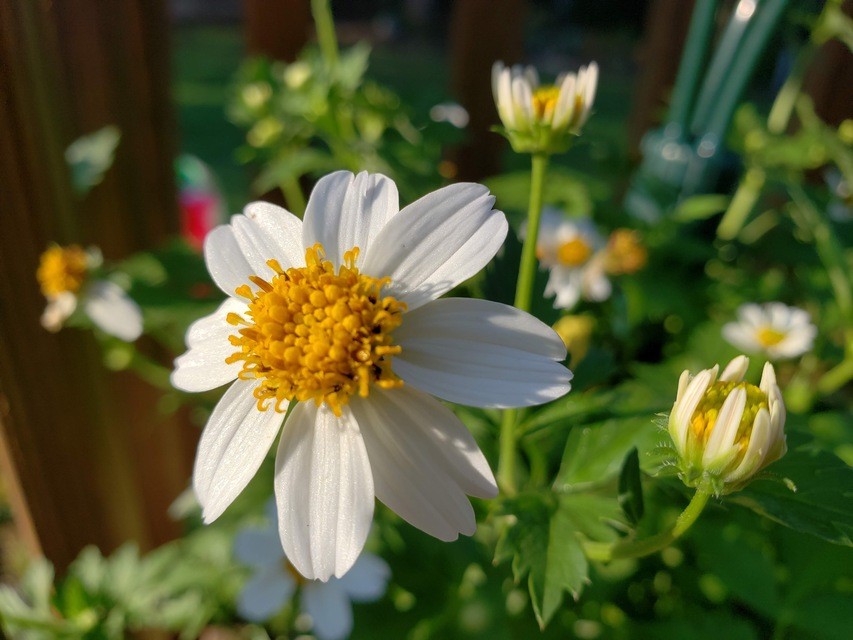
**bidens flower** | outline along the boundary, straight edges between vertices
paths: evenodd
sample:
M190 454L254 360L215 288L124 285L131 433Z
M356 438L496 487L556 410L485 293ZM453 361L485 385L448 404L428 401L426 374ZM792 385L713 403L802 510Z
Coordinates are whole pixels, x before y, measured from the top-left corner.
M687 485L693 487L704 484L717 495L729 493L740 489L760 470L783 456L787 449L784 428L786 413L772 364L765 363L759 387L743 381L749 360L744 356L737 356L717 379L718 366L702 371L693 377L685 370L680 377L677 398L669 417L668 429L677 450L680 476Z
M537 249L537 256L541 264L549 269L550 274L544 292L546 296L555 295L554 308L572 309L581 298L592 301L602 301L610 296L612 288L605 271L605 255L602 251L605 242L589 219L570 219L556 208L545 208L542 213Z
M141 311L136 303L127 296L123 289L110 281L91 278L92 272L100 266L102 261L100 252L95 249L84 250L76 244L64 248L54 244L41 255L36 276L43 294L48 302L41 318L42 325L50 331L57 332L77 308L78 302L82 302L84 311L94 324L106 333L128 342L136 340L141 334L143 326Z
M492 69L492 89L498 112L504 128L502 132L510 141L516 152L523 153L539 152L554 153L565 151L569 146L573 135L579 135L582 127L588 118L595 96L598 78L598 68L595 62L586 67L581 67L578 73L562 73L553 85L541 85L536 68L517 65L508 69L502 62L496 62Z
M552 400L568 392L571 373L561 363L567 352L558 335L534 317L506 305L474 299L436 299L480 270L495 254L508 232L504 214L492 210L493 198L480 184L456 184L434 192L399 211L396 185L386 176L337 172L320 179L308 201L304 222L276 206L256 202L208 235L204 255L213 280L231 297L214 313L191 326L187 334L188 352L177 359L172 384L186 391L205 391L235 380L214 410L200 440L192 482L208 523L216 519L245 487L262 462L291 406L276 455L275 487L282 544L289 560L304 576L323 580L346 573L359 555L371 524L375 495L411 524L445 541L475 532L474 512L465 494L489 499L497 494L493 475L470 433L449 409L430 396L482 407L530 406Z
M724 338L734 346L748 353L762 353L772 360L796 357L811 350L817 330L810 320L809 314L804 310L777 302L771 302L760 306L753 303L744 304L737 311L738 321L727 323L722 330Z
M299 604L302 612L310 616L312 633L321 640L339 640L349 636L353 627L352 603L377 601L385 593L390 575L390 568L381 558L369 553L362 553L351 569L340 578L330 578L328 582L304 579L291 565L284 554L277 531L275 509L271 508L270 526L265 528L247 528L240 531L235 539L234 554L238 560L252 568L253 573L238 596L236 604L237 612L248 621L262 623L278 613L293 597L298 588L300 592Z

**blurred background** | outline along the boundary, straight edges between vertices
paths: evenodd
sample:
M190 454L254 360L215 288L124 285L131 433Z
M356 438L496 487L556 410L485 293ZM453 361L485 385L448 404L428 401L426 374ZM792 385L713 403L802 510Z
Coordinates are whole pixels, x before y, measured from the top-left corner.
M131 539L147 550L181 534L167 507L187 488L198 431L191 409L170 402L145 381L128 372L120 349L103 355L89 332L46 333L38 322L45 303L34 278L39 255L52 242L98 245L109 261L162 246L177 233L195 247L206 229L257 197L296 207L281 185L294 178L308 194L312 174L328 160L300 157L304 172L282 161L271 178L268 138L277 136L252 112L254 81L270 69L244 60L253 56L290 62L316 37L307 0L23 0L0 3L0 472L3 532L1 572L15 572L26 555L43 552L61 571L86 544L97 544L105 553ZM800 15L814 15L822 2L639 0L356 0L331 3L342 48L365 42L371 47L366 80L391 89L375 103L392 111L404 104L407 121L382 124L404 140L432 127L429 167L403 157L414 179L400 187L406 202L447 180L479 180L526 167L526 158L511 154L504 140L489 130L497 121L490 85L490 69L495 60L534 64L547 78L595 59L603 78L582 143L557 160L569 176L578 171L600 210L627 208L635 217L651 222L685 195L729 193L743 167L726 149L736 106L747 98L765 112L794 67L810 33ZM816 115L832 127L853 116L853 56L842 42L816 43L803 71L803 86L812 99ZM751 44L754 51L740 49L740 63L713 69L697 62L692 89L689 77L674 91L683 55L707 61L714 51ZM707 114L700 116L702 68L722 85L736 75L727 103L706 97ZM159 344L143 342L139 346L154 361L167 364L175 354ZM66 152L76 140L102 132L80 162ZM188 278L184 295L206 302L214 292ZM744 24L761 17L740 40L730 25L739 14ZM690 29L705 33L704 45L684 50ZM672 104L680 105L694 117L672 115ZM678 157L685 149L702 167ZM172 336L179 350L183 335Z

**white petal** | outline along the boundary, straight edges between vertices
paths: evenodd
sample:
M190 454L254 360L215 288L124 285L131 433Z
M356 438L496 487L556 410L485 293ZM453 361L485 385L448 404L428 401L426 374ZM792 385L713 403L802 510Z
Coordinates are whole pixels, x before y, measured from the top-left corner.
M135 340L141 335L143 328L142 312L138 305L126 295L123 289L114 283L107 281L95 281L87 289L83 305L85 312L100 329L107 333L127 342L131 342Z
M209 523L219 517L222 513L242 491L260 467L281 425L283 415L271 408L261 412L257 406L257 400L252 393L258 381L236 380L225 393L213 411L202 433L197 452L193 475L193 486L203 510L204 522Z
M257 201L247 205L244 209L244 214L265 234L267 241L276 252L272 257L276 258L284 269L303 266L305 262L305 253L302 241L303 229L303 224L301 220L285 209L270 203L261 201Z
M352 569L339 579L337 581L352 601L357 602L374 602L383 596L386 590L388 581L391 575L391 571L387 563L380 557L364 552L358 559Z
M242 314L247 310L247 306L235 298L227 298L215 312L196 321L189 327L186 338L189 350L175 360L175 368L171 375L171 382L174 387L189 392L200 392L216 388L236 378L241 369L241 363L226 364L225 359L237 350L227 338L232 334L236 334L237 328L227 323L226 316L231 312Z
M772 390L777 385L777 381L774 368L770 362L766 362L763 368L759 387L769 398Z
M309 579L328 580L332 575L341 576L352 567L363 547L370 527L374 506L374 491L370 465L358 425L346 406L341 417L337 417L324 405L318 408L311 402L300 402L293 410L284 428L276 459L275 490L279 516L279 530L286 555L297 570Z
M671 411L669 421L669 431L675 442L678 451L683 453L686 447L689 430L689 421L709 385L713 383L716 378L717 366L711 369L701 371L688 383L682 395L676 400Z
M565 344L552 329L532 316L513 307L484 300L464 299L445 299L432 302L406 315L403 324L395 333L396 342L402 347L402 353L394 358L393 370L408 384L450 401L469 405L502 408L540 404L564 395L570 388L571 372L556 361L566 358Z
M580 270L567 268L560 266L553 266L549 272L549 276L544 293L545 296L555 295L554 308L563 309L572 309L580 299L582 287L582 273Z
M352 630L353 624L352 608L345 592L337 583L331 582L325 584L316 582L307 584L303 589L301 603L303 610L311 616L313 623L312 632L320 640L341 640L347 637Z
M582 285L584 296L587 300L598 302L606 300L610 297L612 290L612 286L606 275L604 268L604 254L602 251L597 258L593 258L582 271Z
M576 76L573 74L567 74L562 80L553 119L553 127L556 129L566 126L575 114L573 112L575 102L575 90Z
M391 283L382 291L406 302L410 311L435 298L477 273L490 261L502 244L508 229L506 218L502 212L492 210L494 199L485 187L476 184L460 183L440 189L425 196L405 208L387 223L369 248L363 266L363 272L376 277L391 277Z
M285 557L274 520L267 528L243 528L237 534L234 541L234 556L239 562L250 566L261 567L272 565L280 565Z
M255 202L246 207L247 215L234 215L231 219L231 229L238 245L250 266L253 274L268 279L276 273L267 263L275 258L284 269L304 265L304 253L302 247L301 221L285 210L269 203Z
M732 345L746 352L753 353L757 353L763 351L763 346L756 340L756 329L747 323L732 322L725 324L722 328L722 336Z
M77 298L75 294L66 291L55 296L49 299L41 317L41 323L44 328L52 332L60 331L66 319L72 315L76 308L77 304Z
M409 523L442 540L455 540L460 532L471 536L476 528L474 513L466 494L487 498L493 497L498 493L494 477L472 436L453 413L430 396L407 387L391 390L371 389L369 399L354 398L351 404L362 431L373 471L377 497Z
M243 253L235 237L231 225L221 225L216 227L207 234L204 241L204 253L206 265L212 278L219 288L228 295L234 297L236 288L244 284L250 284L249 275L256 275Z
M707 442L703 455L703 464L707 466L713 462L720 456L728 454L733 445L746 403L746 391L739 387L732 390L724 401Z
M763 309L759 305L752 303L741 305L738 310L738 315L746 322L755 327L761 327L769 323L769 318Z
M739 465L725 477L725 482L734 482L742 479L752 474L759 469L763 460L766 456L772 443L770 439L770 420L768 410L761 408L757 414L754 421L747 449Z
M365 254L375 237L390 219L399 212L398 190L392 180L383 175L363 172L354 177L350 172L341 171L329 175L321 179L314 188L306 210L304 232L304 243L307 249L319 242L323 245L328 259L337 266L342 262L344 253L357 246L361 250L358 264L363 263Z
M746 356L740 355L732 360L725 368L719 378L720 382L740 382L743 378L748 368L749 360Z
M525 77L517 76L513 79L512 86L513 102L516 115L516 122L519 127L524 126L530 126L533 121L535 115L533 109L531 85Z
M250 578L239 595L236 602L236 609L240 616L249 621L260 623L266 621L281 610L292 597L296 587L295 580L277 564L260 571Z

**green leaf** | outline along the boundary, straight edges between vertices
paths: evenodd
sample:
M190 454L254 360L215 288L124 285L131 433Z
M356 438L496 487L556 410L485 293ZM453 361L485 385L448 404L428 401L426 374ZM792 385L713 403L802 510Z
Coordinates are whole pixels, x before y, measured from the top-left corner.
M640 472L639 454L637 448L633 447L624 459L618 482L618 501L623 513L632 525L637 525L644 515L644 503Z
M567 441L560 470L554 485L555 489L562 492L576 491L592 485L601 483L615 476L619 471L626 454L635 447L646 452L651 450L659 443L661 436L659 429L652 421L652 416L608 420L597 426L588 426L573 429Z
M853 547L853 470L838 457L817 447L811 442L803 442L804 438L801 434L792 433L788 436L790 449L784 458L771 466L768 471L786 481L758 479L742 491L729 497L729 501L746 507L770 519L793 529L813 535L832 543ZM796 490L789 488L791 482Z
M115 152L121 137L120 130L115 125L109 125L89 134L78 138L67 147L65 153L65 158L71 170L72 186L77 193L82 195L101 182L105 173L113 163Z
M729 196L716 194L703 194L688 198L679 203L672 215L673 219L679 222L686 222L705 219L722 212L727 209L729 202Z

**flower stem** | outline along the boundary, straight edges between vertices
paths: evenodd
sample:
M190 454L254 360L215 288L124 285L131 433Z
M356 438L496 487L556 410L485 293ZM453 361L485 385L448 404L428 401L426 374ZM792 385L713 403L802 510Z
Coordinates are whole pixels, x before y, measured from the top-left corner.
M331 69L337 65L339 53L334 23L330 7L330 0L311 0L311 8L321 52L328 68Z
M645 539L634 541L621 541L614 543L587 543L584 548L586 554L591 560L606 561L643 557L664 549L681 536L694 524L704 509L711 493L700 486L685 509L678 517L674 525L667 530Z
M533 287L538 264L536 252L541 214L545 178L549 156L544 153L532 154L531 183L527 222L527 232L523 245L515 298L515 306L521 310L530 312ZM515 468L517 436L518 410L509 409L503 412L500 430L498 482L505 493L514 494L516 490Z

